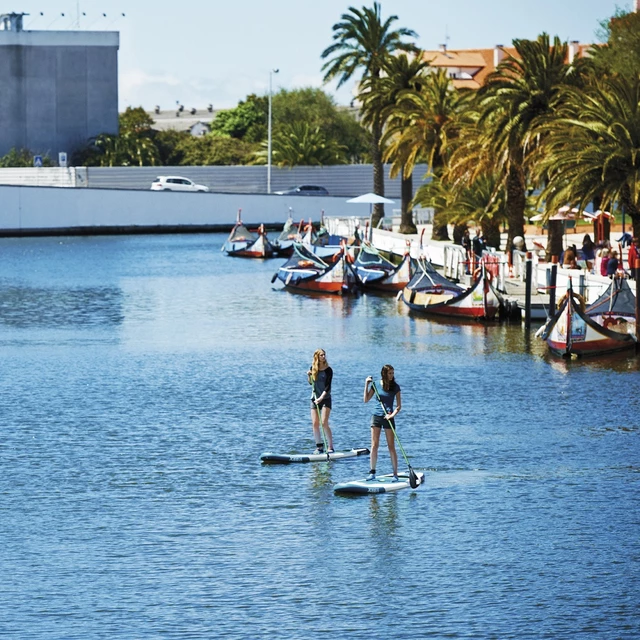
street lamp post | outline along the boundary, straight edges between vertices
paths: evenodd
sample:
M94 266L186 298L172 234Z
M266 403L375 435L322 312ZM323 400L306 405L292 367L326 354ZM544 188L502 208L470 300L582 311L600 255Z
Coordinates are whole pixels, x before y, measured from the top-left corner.
M277 74L280 69L272 69L269 73L269 83L268 106L268 148L267 171L267 192L271 194L271 167L272 145L272 77L274 73Z

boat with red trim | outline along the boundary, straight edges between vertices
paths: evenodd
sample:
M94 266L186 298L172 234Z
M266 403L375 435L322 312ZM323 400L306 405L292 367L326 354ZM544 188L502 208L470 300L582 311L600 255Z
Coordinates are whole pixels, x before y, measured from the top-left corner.
M245 226L241 220L241 210L239 210L237 216L237 220L228 238L223 245L222 249L227 255L236 257L259 258L269 258L273 256L275 252L274 247L268 239L263 225L261 225L255 233L251 231Z
M559 302L557 311L539 330L536 335L545 341L553 353L565 358L602 355L636 348L637 344L636 332L635 297L626 279L615 277L604 293L592 304L587 307L583 297L573 290L570 278L567 293Z
M493 286L491 274L482 261L474 274L474 280L471 286L466 289L442 276L426 257L422 256L417 262L416 270L411 280L398 296L414 313L422 315L432 315L480 320L493 320L497 315L502 303L502 297Z

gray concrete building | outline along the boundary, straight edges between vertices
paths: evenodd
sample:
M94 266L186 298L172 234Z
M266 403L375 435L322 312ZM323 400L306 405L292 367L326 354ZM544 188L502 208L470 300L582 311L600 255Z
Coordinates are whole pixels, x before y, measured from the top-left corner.
M22 26L23 14L13 13L0 15L0 157L13 148L29 150L35 154L46 155L57 165L59 152L66 152L69 156L77 149L85 145L90 138L101 133L118 134L118 58L119 32L61 31L23 31Z

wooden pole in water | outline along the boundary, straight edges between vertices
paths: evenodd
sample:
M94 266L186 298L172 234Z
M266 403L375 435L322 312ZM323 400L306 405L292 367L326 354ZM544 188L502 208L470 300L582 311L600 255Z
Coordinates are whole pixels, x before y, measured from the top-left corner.
M531 304L532 282L532 255L531 251L526 253L525 288L525 328L530 330L531 322Z
M635 311L636 319L636 353L640 348L640 258L636 258L635 261L636 289Z
M557 268L558 270L558 255L551 256L551 266L549 290L549 317L553 316L555 312L556 300Z

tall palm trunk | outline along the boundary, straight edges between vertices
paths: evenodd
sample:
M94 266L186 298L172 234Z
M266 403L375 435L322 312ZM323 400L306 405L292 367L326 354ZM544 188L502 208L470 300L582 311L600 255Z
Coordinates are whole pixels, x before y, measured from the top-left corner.
M492 218L486 217L482 219L481 224L482 233L487 246L495 248L498 250L500 249L501 239L500 223L499 219L491 217Z
M443 212L436 211L433 218L432 237L433 240L446 241L450 240L448 231L448 227L446 218Z
M506 212L508 224L508 234L506 247L506 251L511 252L513 248L513 238L519 236L525 239L524 220L524 216L526 196L526 189L524 172L522 168L522 164L518 162L511 162L509 168L507 176L506 195Z
M371 150L373 169L373 183L374 193L381 196L385 195L384 184L384 170L381 146L381 142L383 126L379 114L374 120L372 127L372 136L371 140L372 144ZM383 203L374 204L372 218L372 227L377 227L380 221L385 214Z
M453 230L453 243L458 245L462 245L464 234L468 229L468 226L466 222L461 223L455 223Z
M640 208L632 201L629 186L625 185L622 191L621 203L625 214L630 216L633 230L633 237L640 237Z
M413 198L413 188L412 173L408 177L404 177L404 169L403 167L401 182L401 222L399 232L403 234L410 234L417 233L417 229L413 217L413 211L410 205Z
M564 225L561 220L553 220L548 222L547 229L548 227L548 237L547 246L545 254L547 261L550 262L552 257L555 256L559 258L563 250L563 241Z

